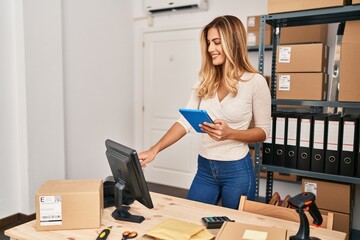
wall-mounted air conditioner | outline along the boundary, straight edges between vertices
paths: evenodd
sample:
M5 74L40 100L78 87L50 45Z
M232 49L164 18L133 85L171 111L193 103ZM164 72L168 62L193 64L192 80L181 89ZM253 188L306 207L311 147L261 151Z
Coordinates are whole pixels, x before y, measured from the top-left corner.
M208 5L208 1L206 0L144 0L145 8L145 10L149 13L155 13L168 12L181 10L192 9L207 10Z

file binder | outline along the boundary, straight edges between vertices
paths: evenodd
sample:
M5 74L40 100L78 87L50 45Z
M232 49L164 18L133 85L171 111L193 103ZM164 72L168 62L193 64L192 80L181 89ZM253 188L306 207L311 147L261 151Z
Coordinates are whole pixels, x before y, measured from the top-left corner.
M340 133L340 125L341 117L338 115L330 115L327 119L327 131L326 129L327 135L326 147L325 158L325 171L323 172L330 174L339 174L340 162L339 157L340 159L340 140L341 142Z
M263 142L262 147L262 164L268 165L272 165L273 163L273 154L274 136L274 128L275 121L274 123L274 118L273 113L271 117L271 122L269 135L267 139Z
M297 165L297 169L304 170L310 170L311 148L312 148L311 144L312 136L312 115L302 115L300 116L299 127L300 127L299 132L299 145L298 152Z
M345 116L342 120L342 139L340 157L340 175L354 177L356 165L355 164L357 160L356 157L357 156L359 139L358 140L359 132L359 119L354 116Z
M295 114L290 114L287 117L286 132L286 136L285 157L285 167L292 168L296 169L297 165L297 161L298 151L297 152L298 144L298 133L300 128L299 127L299 116Z
M285 140L286 136L285 133L286 121L286 117L285 113L276 113L274 117L275 122L275 140L273 157L274 159L274 165L279 166L284 166L285 146Z
M311 166L311 171L319 172L323 173L324 172L325 164L325 151L326 129L326 115L322 114L319 114L314 116L313 123L313 138L312 145Z
M353 177L355 173L354 171L356 166L355 164L357 159L355 159L357 151L357 147L358 141L357 137L358 135L358 120L356 117L346 116L342 120L342 140L340 156L340 175L349 176Z

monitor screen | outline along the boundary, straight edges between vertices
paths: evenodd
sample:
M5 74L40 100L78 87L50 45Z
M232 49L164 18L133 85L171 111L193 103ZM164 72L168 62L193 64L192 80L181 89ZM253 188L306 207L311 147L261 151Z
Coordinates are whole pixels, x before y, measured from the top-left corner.
M112 214L114 219L141 223L145 218L142 216L131 215L128 211L130 207L129 206L134 200L138 201L148 208L153 208L153 204L150 196L149 191L137 154L135 150L120 144L108 139L105 141L106 149L106 154L113 177L115 186L114 189L114 200L116 209Z

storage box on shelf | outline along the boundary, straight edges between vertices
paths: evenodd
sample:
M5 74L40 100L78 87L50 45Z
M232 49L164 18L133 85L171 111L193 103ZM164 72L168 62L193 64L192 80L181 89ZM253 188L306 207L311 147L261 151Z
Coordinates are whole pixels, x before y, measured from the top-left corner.
M278 45L277 50L276 71L281 73L288 72L322 72L326 73L328 64L328 47L322 43L315 43L313 44L306 44L284 45Z
M339 101L360 102L360 67L360 20L357 21L347 21L345 25L345 29L344 33L341 48L340 69L339 92Z
M250 46L259 46L260 32L260 16L250 16L248 17L247 18L247 45ZM265 45L271 45L272 43L271 39L272 35L272 29L270 25L267 25L265 29Z
M302 1L296 0L268 0L268 14L287 12L299 11L313 9L327 8L332 7L336 7L345 5L349 4L347 0L300 0Z
M277 78L276 91L276 95L277 99L287 99L310 100L326 100L327 84L328 75L324 73L320 72L318 73L278 73Z
M280 39L280 44L287 44L308 43L322 43L326 44L327 42L328 25L324 24L319 24L321 25L317 25L299 26L289 27L282 29Z

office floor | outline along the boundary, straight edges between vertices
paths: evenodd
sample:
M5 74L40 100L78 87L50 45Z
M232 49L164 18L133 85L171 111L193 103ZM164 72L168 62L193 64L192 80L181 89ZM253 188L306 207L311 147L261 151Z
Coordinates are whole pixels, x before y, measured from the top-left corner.
M184 198L186 198L188 190L184 189L176 188L158 184L150 183L148 183L148 188L149 186L150 191L160 193L167 194L173 196ZM12 224L1 228L0 229L0 240L10 240L10 238L4 235L4 231L9 228L10 228L22 223L18 223L16 222ZM356 240L360 239L360 231L355 230L357 231L352 231L352 236L350 240Z

